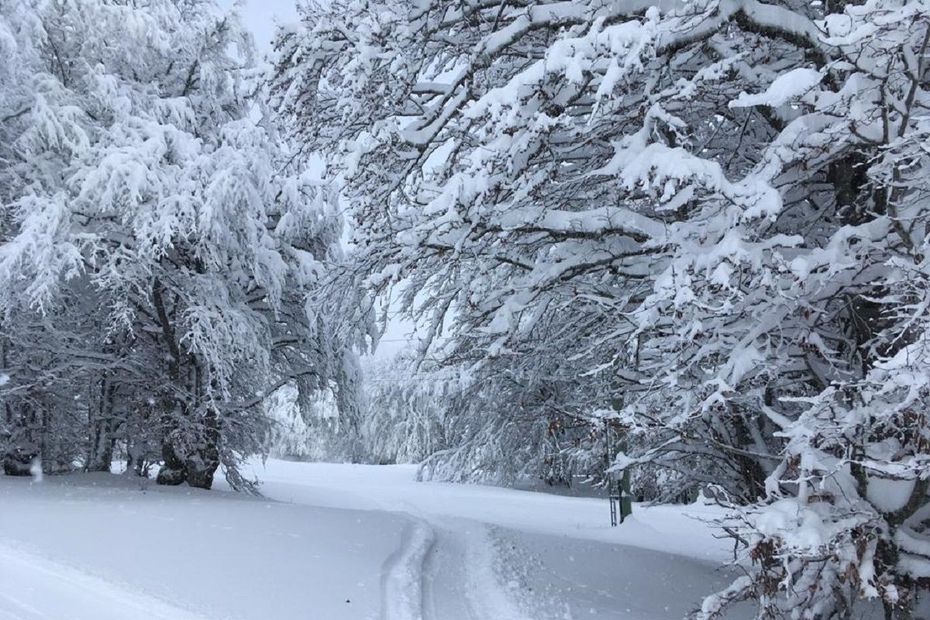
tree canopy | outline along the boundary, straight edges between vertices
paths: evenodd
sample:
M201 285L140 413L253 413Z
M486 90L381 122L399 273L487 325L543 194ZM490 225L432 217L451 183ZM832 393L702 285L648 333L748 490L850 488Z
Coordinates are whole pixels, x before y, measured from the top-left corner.
M421 353L478 378L467 415L473 429L516 429L472 435L471 457L542 460L545 450L520 451L573 419L611 428L627 447L614 460L614 468L657 467L671 473L668 493L710 484L735 511L730 527L756 571L705 603L702 617L714 617L731 601L753 597L763 617L845 618L859 598L882 600L889 614L906 614L930 571L927 552L927 205L924 173L930 7L920 0L808 3L780 0L472 2L381 0L306 6L301 27L279 33L271 101L305 148L325 152L351 208L359 264L374 291L403 283L408 311L429 324ZM596 458L594 434L574 440Z

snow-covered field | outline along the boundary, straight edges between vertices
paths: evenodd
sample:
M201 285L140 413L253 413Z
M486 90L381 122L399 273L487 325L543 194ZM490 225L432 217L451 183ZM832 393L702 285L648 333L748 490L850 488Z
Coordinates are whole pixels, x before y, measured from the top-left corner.
M163 487L124 476L93 474L47 477L41 482L0 476L0 619L204 618L358 620L534 620L578 618L652 620L679 618L699 604L701 596L726 584L728 576L717 567L727 558L727 547L702 520L716 513L710 506L636 508L633 518L617 528L609 528L606 501L478 486L415 482L414 467L308 464L272 460L252 467L263 480L263 499L226 492Z

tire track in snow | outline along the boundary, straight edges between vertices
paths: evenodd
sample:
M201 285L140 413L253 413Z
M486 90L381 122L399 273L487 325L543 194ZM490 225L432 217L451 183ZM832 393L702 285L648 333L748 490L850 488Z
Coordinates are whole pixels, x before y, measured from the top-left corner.
M385 562L382 574L382 620L423 620L423 587L426 559L436 541L436 534L432 527L424 520L413 517L413 521L408 526L402 535L401 546Z
M466 551L465 558L467 595L475 618L501 620L543 620L539 617L531 618L526 615L513 597L513 588L508 589L504 584L501 564L502 560L495 547L489 526L483 523L473 522L464 532L466 536Z
M297 476L270 478L266 474L265 481L274 480L283 487L331 490L325 497L327 506L378 511L399 514L411 520L401 537L401 546L382 563L381 590L381 620L545 620L541 615L528 613L521 608L522 597L517 593L514 579L503 580L503 575L517 572L498 553L488 524L468 518L450 517L425 510L421 504L399 495L352 493L341 486L337 488L324 485L319 479L306 484ZM278 499L314 505L320 500L313 496L297 499L291 491L288 495L281 495Z
M530 617L522 609L515 591L515 582L504 577L505 573L514 572L515 567L505 566L487 524L465 519L445 519L440 523L433 523L436 540L430 550L424 565L423 618L427 620L544 620L540 617Z
M432 523L426 518L408 514L412 520L402 535L401 545L384 563L382 579L382 620L542 620L527 617L512 598L510 590L502 583L499 569L501 560L496 550L487 524L463 519L443 520L442 524Z
M437 543L431 549L424 566L424 617L428 620L488 620L475 615L474 607L467 593L466 560L466 547L463 536L442 527L437 527Z

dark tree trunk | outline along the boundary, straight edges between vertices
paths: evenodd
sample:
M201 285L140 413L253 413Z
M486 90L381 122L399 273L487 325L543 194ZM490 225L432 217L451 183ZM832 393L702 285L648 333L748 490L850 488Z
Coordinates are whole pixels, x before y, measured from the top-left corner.
M162 444L162 453L164 463L157 474L156 483L162 485L170 485L174 486L182 484L186 480L187 472L185 463L179 456L174 445L173 434L169 434L164 440Z
M167 407L163 420L165 435L162 441L162 452L163 464L156 478L156 483L162 485L179 485L185 481L187 474L183 453L179 454L181 444L177 426L178 420L172 418L178 415L185 417L187 407L181 398L177 398L175 403ZM181 382L181 353L163 296L163 286L158 278L153 281L152 298L164 340L169 352L169 361L168 374L172 383L183 393ZM170 413L174 408L174 416Z
M42 430L37 412L33 408L21 404L19 408L10 408L11 416L7 431L8 436L2 458L2 465L4 473L11 476L28 476L32 474L33 463L41 456L41 443L36 441L36 434Z
M219 463L219 440L220 434L218 412L206 401L204 383L210 381L210 370L195 355L182 352L165 302L161 283L157 278L153 284L152 297L162 334L168 349L169 357L169 377L183 397L177 397L173 414L164 416L166 433L162 445L163 465L156 479L157 484L178 485L186 481L190 487L210 489Z
M114 441L113 434L113 415L115 391L115 384L106 378L101 379L100 394L100 401L97 408L97 416L92 425L88 459L86 466L87 471L107 472L111 471Z
M214 409L210 407L205 416L202 440L186 464L188 485L192 487L208 489L212 487L214 476L219 464L219 432L217 415Z
M3 461L2 466L4 474L11 476L28 476L32 475L32 467L35 460L38 456L37 451L29 450L25 450L19 447L15 447L6 451L3 457Z

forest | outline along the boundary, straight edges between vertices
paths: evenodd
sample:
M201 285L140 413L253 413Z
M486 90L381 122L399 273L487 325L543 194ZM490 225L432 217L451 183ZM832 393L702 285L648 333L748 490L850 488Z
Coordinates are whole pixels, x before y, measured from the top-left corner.
M297 4L297 20L278 26L268 54L258 50L243 15L212 0L0 0L0 459L7 478L124 470L158 485L210 489L218 480L247 495L263 488L247 463L266 456L360 464L416 464L419 480L512 487L534 480L549 490L620 486L639 503L684 506L700 500L719 506L713 525L732 550L733 578L698 602L691 616L705 620L724 617L918 620L930 583L930 0L312 0ZM377 353L398 320L411 325L409 342L392 354Z

